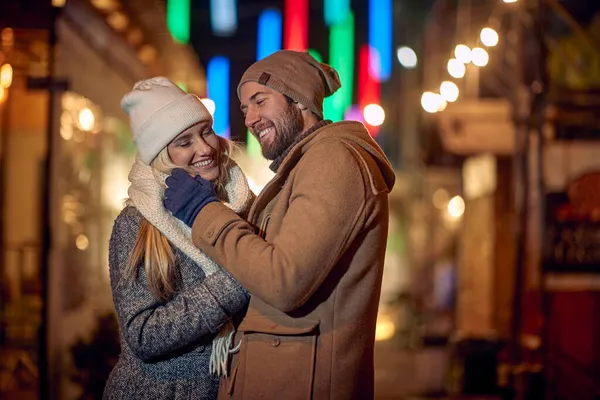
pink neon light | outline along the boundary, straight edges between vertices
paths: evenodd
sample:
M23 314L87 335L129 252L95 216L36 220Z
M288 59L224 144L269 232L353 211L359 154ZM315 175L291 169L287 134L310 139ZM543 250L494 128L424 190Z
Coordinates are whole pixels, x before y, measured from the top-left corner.
M284 49L303 51L307 51L308 47L308 23L309 5L308 0L285 0L284 11Z
M358 103L361 110L368 104L380 104L380 84L370 72L373 66L369 65L377 58L372 56L371 52L374 50L367 45L363 45L359 51L358 80ZM372 126L364 122L373 137L377 136L379 132L379 127Z

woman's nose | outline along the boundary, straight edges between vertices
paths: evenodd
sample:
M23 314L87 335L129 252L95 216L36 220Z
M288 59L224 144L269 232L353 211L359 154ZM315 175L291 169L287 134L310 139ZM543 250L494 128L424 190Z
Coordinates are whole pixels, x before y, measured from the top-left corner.
M197 154L202 155L207 155L212 153L214 149L202 138L198 138L195 142L194 146L194 150Z

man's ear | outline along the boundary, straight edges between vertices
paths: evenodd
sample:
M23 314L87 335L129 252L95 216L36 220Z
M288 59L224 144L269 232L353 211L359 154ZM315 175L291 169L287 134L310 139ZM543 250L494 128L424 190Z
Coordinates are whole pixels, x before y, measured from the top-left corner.
M300 111L304 111L308 110L308 107L301 103L297 102L295 103L298 108Z

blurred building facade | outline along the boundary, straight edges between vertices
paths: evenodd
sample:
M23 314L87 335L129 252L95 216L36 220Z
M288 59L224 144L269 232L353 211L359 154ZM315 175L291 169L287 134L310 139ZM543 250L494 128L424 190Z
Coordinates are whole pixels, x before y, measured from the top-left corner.
M12 65L12 83L3 93L1 100L2 168L2 373L0 392L10 393L24 386L49 398L66 399L79 398L84 390L101 390L105 382L93 382L94 373L112 365L101 358L116 356L107 342L95 349L99 330L106 329L113 308L108 276L108 242L114 218L122 208L128 185L127 175L135 153L126 117L120 108L120 99L138 80L157 75L167 76L188 90L202 96L206 93L205 74L194 52L186 45L175 43L167 29L164 1L72 0L66 2L30 1L4 1L0 7L0 30L2 34L1 64Z
M600 18L580 13L578 19L569 13L582 5L575 2L526 2L506 3L462 0L455 3L440 0L433 9L422 50L428 59L423 68L423 91L440 92L440 81L455 81L461 93L457 102L446 102L431 114L423 113L422 126L432 143L439 139L442 154L459 156L460 193L465 202L458 235L458 283L456 315L453 339L494 343L499 350L497 384L509 384L518 389L518 398L539 398L542 386L549 399L594 399L600 394L600 343L598 339L598 263L595 255L597 220L593 210L597 208L587 178L596 176L600 165L598 159L597 103ZM458 57L454 47L459 44L487 49L489 60L479 67L467 61L464 77L453 77L447 67L448 59ZM483 46L480 32L483 27L493 27L501 39L496 46ZM543 374L545 384L538 385Z

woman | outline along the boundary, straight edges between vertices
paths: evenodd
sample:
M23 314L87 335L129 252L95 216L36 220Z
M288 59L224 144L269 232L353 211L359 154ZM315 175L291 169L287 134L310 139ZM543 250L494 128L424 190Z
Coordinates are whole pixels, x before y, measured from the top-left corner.
M115 221L109 247L110 276L114 302L120 328L121 355L108 380L104 394L104 399L211 399L217 397L219 375L224 374L231 337L233 316L244 310L248 300L248 294L233 278L192 244L190 228L173 217L163 206L164 181L173 168L182 168L192 175L212 182L220 199L241 215L245 215L254 197L241 170L230 158L231 143L217 136L212 129L212 118L197 96L185 93L166 78L159 77L140 82L122 99L122 107L129 116L138 156L129 175L130 185L127 205Z

